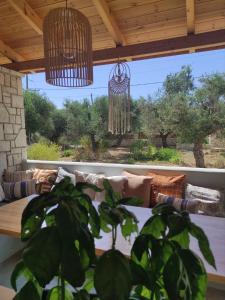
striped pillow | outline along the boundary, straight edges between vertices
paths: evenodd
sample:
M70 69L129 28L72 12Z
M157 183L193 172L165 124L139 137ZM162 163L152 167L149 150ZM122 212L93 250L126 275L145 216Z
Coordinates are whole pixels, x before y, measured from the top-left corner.
M5 198L5 196L1 183L0 184L0 202L4 200Z
M163 194L159 193L156 199L157 204L161 204L164 203L169 204L175 207L177 210L182 211L186 211L190 213L198 213L199 211L200 205L200 201L196 200L191 200L176 198L174 196L170 196Z
M5 169L3 176L4 181L7 182L16 182L29 180L33 179L33 171L29 170L23 171L17 171L13 172L6 170Z
M20 199L36 193L36 180L26 180L28 181L10 182L3 182L3 188L5 195L5 200L7 201L11 201Z

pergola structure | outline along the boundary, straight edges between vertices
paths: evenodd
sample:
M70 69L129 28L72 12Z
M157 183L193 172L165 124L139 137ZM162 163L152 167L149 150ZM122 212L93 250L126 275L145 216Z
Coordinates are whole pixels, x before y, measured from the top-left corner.
M225 48L225 0L219 0L96 0L68 0L68 6L80 10L89 20L92 28L93 40L93 56L95 65L111 63L119 59L126 61L202 51ZM0 0L0 64L7 68L25 73L43 71L45 63L43 56L42 25L45 15L53 8L65 6L66 1L60 0Z

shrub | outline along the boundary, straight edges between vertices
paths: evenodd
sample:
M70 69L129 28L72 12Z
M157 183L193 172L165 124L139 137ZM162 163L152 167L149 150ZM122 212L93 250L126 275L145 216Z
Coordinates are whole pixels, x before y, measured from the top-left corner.
M144 140L137 140L130 146L131 158L133 158L135 160L148 160L149 158L148 153L146 151L146 147L148 146L148 142Z
M66 149L68 150L64 150L63 153L63 157L69 157L73 155L73 150L71 149Z
M169 148L161 148L157 151L156 158L157 160L162 161L167 161L176 160L174 161L181 159L180 155L177 151L177 150Z
M28 154L28 159L39 160L59 160L60 158L60 148L58 145L51 143L35 143L37 144L32 144L32 145L28 147L27 156Z
M216 168L222 169L225 168L225 161L224 157L221 156L215 161L214 166Z

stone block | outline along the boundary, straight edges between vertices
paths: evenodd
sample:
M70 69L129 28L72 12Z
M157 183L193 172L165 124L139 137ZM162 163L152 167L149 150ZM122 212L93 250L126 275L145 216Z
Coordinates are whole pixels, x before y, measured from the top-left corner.
M11 87L15 88L17 91L18 86L17 88L17 78L13 76L11 76Z
M13 141L11 141L11 148L15 148L15 142Z
M12 94L17 94L17 89L12 87L5 87L7 86L3 87L3 93Z
M4 74L2 73L0 73L0 85L4 85Z
M19 154L13 154L13 164L16 165L21 164L22 160L22 158L21 153Z
M21 116L16 116L16 124L22 124Z
M22 167L21 162L20 164L16 166L16 171L21 171L22 169Z
M13 156L12 155L9 155L7 156L8 166L13 166Z
M2 92L2 88L0 84L0 102L4 101L3 100Z
M14 115L10 115L10 122L11 124L15 124L16 122L16 116Z
M21 152L21 148L12 148L11 150L11 154L20 154Z
M20 129L21 129L21 125L14 124L13 126L13 130L15 134L19 133Z
M10 86L11 80L10 79L10 75L8 74L3 75L5 76L5 84L4 82L5 86L11 87Z
M8 123L9 121L9 115L7 110L4 104L0 103L0 123Z
M13 172L16 171L16 166L10 166L12 167L8 167L7 169L9 172Z
M11 124L4 124L4 133L7 134L13 134L13 125Z
M7 169L7 157L6 153L0 153L0 163L1 161L0 166L0 176L2 179L1 175L2 176L4 169ZM0 144L1 146L1 141Z
M18 147L25 147L27 146L26 139L26 133L25 129L21 129L15 140L15 146Z
M9 107L8 109L7 109L10 115L16 115L17 110L16 109L16 108Z
M24 107L24 103L23 96L13 95L12 96L12 107L18 108L22 108Z
M3 124L0 124L0 141L3 140L4 140L4 133L3 128Z
M21 78L17 78L17 85L18 95L22 96L23 94L22 82Z
M0 141L0 152L5 152L10 151L10 141Z
M5 140L8 141L14 141L16 136L17 135L11 134L5 134Z
M11 103L5 103L5 107L7 108L11 108Z
M26 129L25 128L25 115L23 110L23 113L21 109L21 120L22 128Z
M22 148L21 151L22 156L22 160L27 160L27 148Z
M17 115L21 115L21 112L19 111L21 111L18 107L17 110Z
M3 102L8 104L11 103L11 97L9 96L3 96Z

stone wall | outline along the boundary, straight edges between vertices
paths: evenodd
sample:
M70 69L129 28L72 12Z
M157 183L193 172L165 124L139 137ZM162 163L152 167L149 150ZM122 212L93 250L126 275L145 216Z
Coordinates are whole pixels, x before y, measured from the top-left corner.
M15 170L21 170L21 163L23 159L26 159L26 136L25 125L24 106L22 86L22 81L21 74L4 68L0 66L0 177L4 169Z

